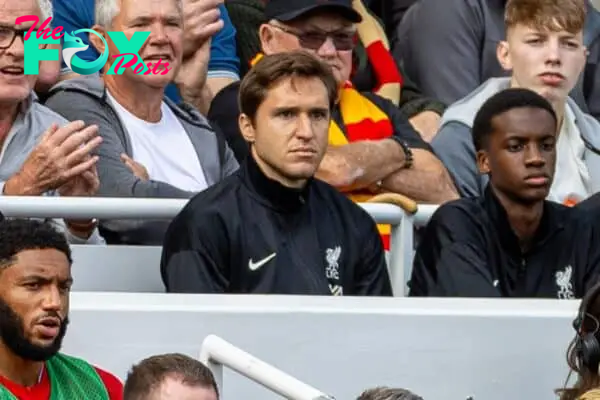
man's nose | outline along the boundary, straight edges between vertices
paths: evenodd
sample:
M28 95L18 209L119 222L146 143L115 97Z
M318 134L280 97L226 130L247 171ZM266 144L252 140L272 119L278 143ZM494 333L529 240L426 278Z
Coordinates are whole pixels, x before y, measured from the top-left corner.
M560 63L560 44L556 41L551 40L547 43L546 48L546 62L555 64L556 63Z
M58 288L54 286L50 286L45 292L44 294L43 309L46 310L50 310L57 311L61 309L61 305L62 301L60 292Z
M313 133L312 124L310 118L306 114L302 114L297 118L296 136L300 138L306 139L310 139L313 137Z
M526 152L526 158L525 160L527 165L532 166L541 166L545 165L545 159L542 154L538 146L528 146Z
M6 51L6 52L14 57L21 58L25 57L24 56L24 37L21 35L17 34L14 39L12 44L11 45Z
M161 23L157 23L152 26L149 41L156 42L163 42L165 41L167 37L164 25Z
M327 36L326 39L320 47L317 52L318 55L324 57L328 56L332 56L336 54L337 50L333 41L333 39L329 36Z

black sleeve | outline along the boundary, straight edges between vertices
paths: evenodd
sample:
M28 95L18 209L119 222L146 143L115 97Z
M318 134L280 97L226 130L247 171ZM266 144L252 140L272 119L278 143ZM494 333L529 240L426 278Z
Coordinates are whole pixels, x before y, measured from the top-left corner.
M386 114L390 120L394 130L393 139L406 142L409 147L413 149L422 149L431 151L430 146L423 140L421 136L413 127L408 120L395 104L388 100L373 93L363 92L362 94L370 100Z
M161 262L161 273L167 292L174 293L224 293L229 285L227 277L227 238L224 225L217 213L208 211L203 212L203 205L192 200L172 221L165 235L163 246Z
M480 233L481 229L474 216L451 204L447 204L439 208L424 230L424 234L415 255L412 274L409 284L410 290L408 296L452 297L500 297L499 288L494 287L487 265L486 248Z
M392 296L392 289L386 261L384 248L376 225L368 214L363 216L364 220L362 232L362 237L359 242L362 246L362 252L360 261L356 268L355 287L355 295L364 296Z
M239 81L231 84L221 90L212 100L207 117L211 123L217 124L224 136L229 146L233 152L237 161L241 164L249 153L249 146L241 134L239 127L238 120L240 112L238 101L239 85Z

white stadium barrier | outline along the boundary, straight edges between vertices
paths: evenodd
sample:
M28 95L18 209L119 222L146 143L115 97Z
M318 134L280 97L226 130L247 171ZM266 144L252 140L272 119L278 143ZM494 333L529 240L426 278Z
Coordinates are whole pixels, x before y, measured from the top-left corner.
M199 360L210 368L220 389L223 385L223 366L227 366L238 373L260 384L275 393L292 400L333 400L333 398L306 384L236 347L215 335L209 335L203 342Z
M405 387L429 400L464 400L471 396L475 400L554 399L553 390L562 386L567 375L566 349L574 334L571 322L577 311L578 302L563 300L370 298L342 297L147 294L133 293L72 293L71 298L70 324L64 343L63 352L81 357L124 378L132 365L151 355L173 352L180 352L198 358L206 336L216 335L294 377L339 400L352 400L367 387L386 385ZM282 397L225 367L222 379L223 400L249 399L274 400ZM247 357L236 352L218 356L213 347L209 352L211 358L249 370L253 365L243 365Z
M109 246L102 249L93 249L88 246L74 246L75 257L79 265L74 266L76 277L74 290L138 291L143 292L164 291L159 270L160 248L147 249L125 246ZM52 218L147 219L171 219L186 205L187 200L169 199L112 198L38 197L0 196L0 211L8 217ZM420 206L416 215L407 215L401 208L391 205L382 204L360 203L377 223L391 224L391 247L389 255L389 263L390 275L395 296L403 296L406 292L406 283L411 271L413 255L413 235L414 225L420 226L425 224L437 206ZM102 276L97 276L99 269L103 269ZM140 277L139 273L148 275Z

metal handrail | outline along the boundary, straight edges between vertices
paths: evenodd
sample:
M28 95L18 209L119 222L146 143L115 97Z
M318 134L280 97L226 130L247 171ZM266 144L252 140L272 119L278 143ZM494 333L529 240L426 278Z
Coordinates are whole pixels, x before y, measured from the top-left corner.
M334 400L334 398L295 378L233 345L215 335L208 335L203 342L200 355L200 361L210 368L221 391L223 386L223 365L248 378L277 394L291 400Z

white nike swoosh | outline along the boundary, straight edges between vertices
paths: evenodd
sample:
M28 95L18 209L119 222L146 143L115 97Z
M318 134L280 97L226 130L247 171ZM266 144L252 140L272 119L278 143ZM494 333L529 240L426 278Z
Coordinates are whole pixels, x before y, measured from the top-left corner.
M272 253L272 254L261 260L257 262L253 262L253 261L254 260L250 259L248 264L249 268L252 272L257 270L276 256L276 253Z

